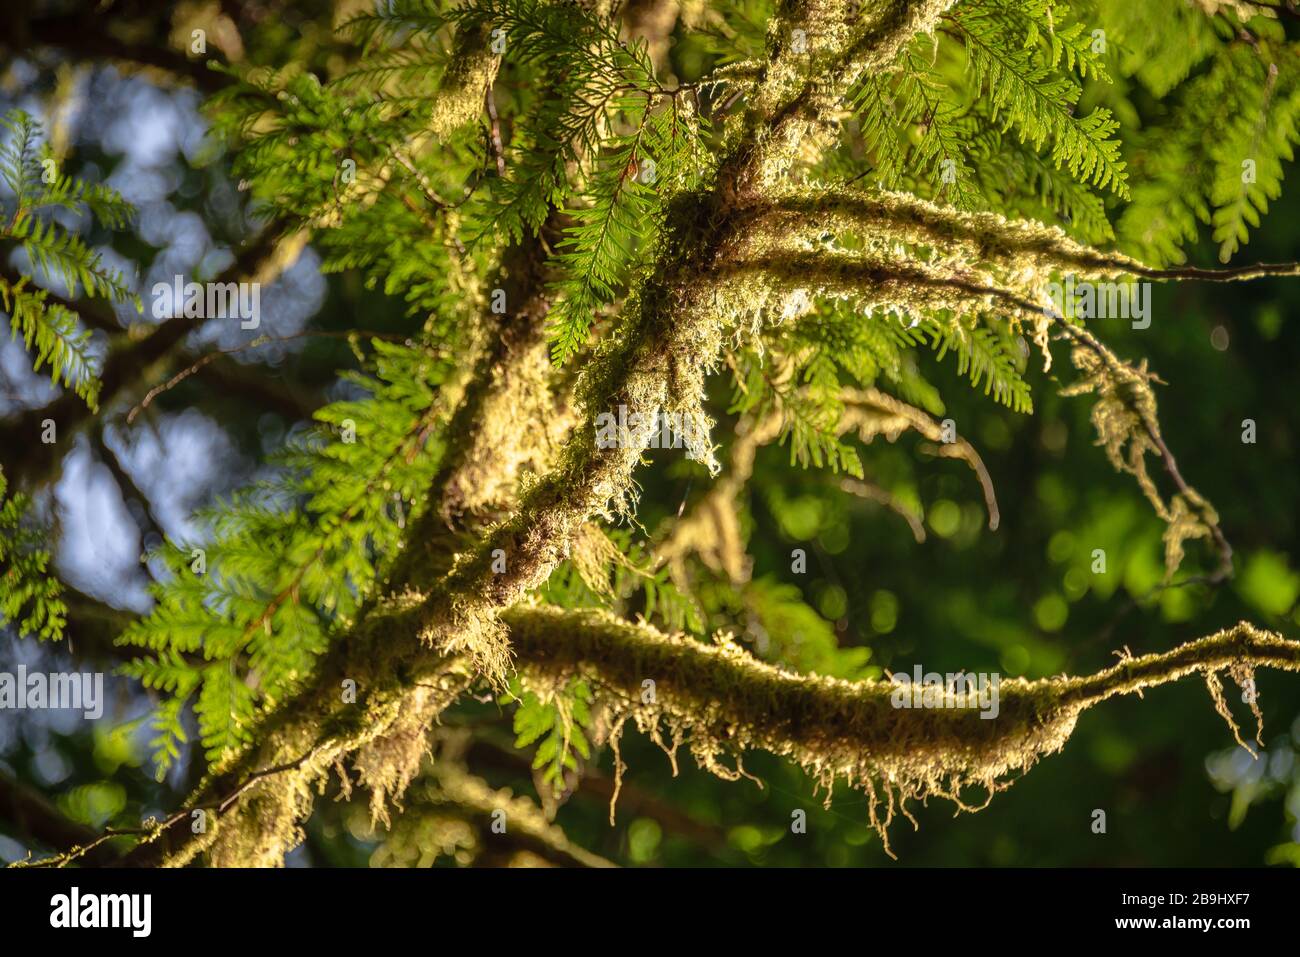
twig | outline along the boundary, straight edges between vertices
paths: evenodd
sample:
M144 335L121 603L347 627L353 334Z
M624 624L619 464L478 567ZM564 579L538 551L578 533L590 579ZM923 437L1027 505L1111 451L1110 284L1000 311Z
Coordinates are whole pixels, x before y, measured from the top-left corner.
M165 382L150 389L141 402L132 408L125 419L129 426L140 413L150 406L157 396L176 387L211 363L220 358L272 343L283 343L306 338L345 338L350 340L361 337L396 342L409 342L411 337L400 334L390 334L357 330L336 331L322 330L311 330L284 337L261 336L238 346L213 351L202 356L188 367L173 376Z
M485 101L486 107L489 118L489 141L495 160L498 176L502 177L506 176L506 165L498 115L492 83L486 84Z

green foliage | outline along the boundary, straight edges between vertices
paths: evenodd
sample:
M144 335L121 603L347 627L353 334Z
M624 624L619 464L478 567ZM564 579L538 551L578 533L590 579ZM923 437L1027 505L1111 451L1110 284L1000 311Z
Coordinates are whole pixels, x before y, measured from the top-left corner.
M49 292L28 286L26 276L18 284L12 284L0 277L0 303L10 315L11 338L16 339L21 335L26 349L35 352L34 370L39 371L44 364L49 364L52 384L62 380L63 384L71 388L92 408L96 408L99 384L95 375L94 360L89 348L91 330L79 328L76 314L60 304L48 302Z
M687 99L660 87L643 41L620 39L616 22L588 13L577 5L531 2L510 4L484 0L455 9L459 23L483 21L493 25L507 61L519 67L546 65L548 80L525 107L516 125L505 176L492 179L483 198L469 208L474 239L501 235L518 241L525 232L537 232L552 210L566 210L570 221L559 244L557 298L549 318L553 357L558 364L567 361L584 345L598 309L615 299L639 255L647 257L665 196L693 179L698 148L698 120Z
M322 252L324 273L359 271L368 287L405 300L409 314L429 317L428 333L451 348L464 348L474 329L465 319L475 305L470 288L473 275L496 264L490 255L475 255L465 248L464 206L481 184L485 147L472 123L452 123L434 135L430 129L430 107L449 99L441 83L457 70L456 50L447 50L440 33L448 22L433 3L393 2L349 21L342 30L362 42L367 55L346 73L326 84L307 71L256 69L230 70L231 82L206 104L215 128L231 149L233 172L252 190L256 210L271 214L286 226L311 229L313 246ZM483 91L477 88L464 95L473 99L476 114Z
M943 77L931 69L925 57L917 49L906 50L896 76L865 76L852 100L860 120L864 148L875 158L872 179L887 189L909 186L936 192L960 207L969 209L977 204L975 191L976 143L980 126ZM919 128L919 137L910 133Z
M616 299L640 257L649 255L665 196L692 183L699 173L699 120L687 97L660 87L643 43L622 41L615 23L570 4L477 0L444 10L432 2L395 2L351 20L346 29L365 44L371 55L338 81L323 87L310 73L287 77L254 71L212 101L212 116L228 138L241 143L235 170L256 187L258 197L304 222L326 220L327 272L361 267L389 293L403 292L415 312L446 306L446 287L429 278L452 273L459 246L482 247L538 231L553 209L567 212L555 285L557 300L550 317L554 358L562 363L581 348L599 309ZM550 81L535 89L525 85L510 93L520 114L512 125L504 176L491 176L456 195L484 159L472 128L417 153L408 149L426 122L422 109L439 94L438 69L449 61L438 39L453 27L458 32L480 31L513 69L546 69ZM390 174L411 184L407 197L383 188ZM389 93L361 95L359 88L396 85ZM464 203L464 210L449 223L447 213ZM427 242L430 224L442 242Z
M1283 67L1271 62L1266 69L1256 55L1238 73L1238 83L1243 72L1257 81L1243 85L1239 109L1220 134L1210 155L1216 171L1209 198L1214 210L1212 217L1213 237L1219 244L1219 259L1226 263L1247 240L1249 227L1257 227L1270 201L1280 196L1284 162L1293 159L1293 146L1300 141L1300 73L1290 56L1282 60Z
M158 602L150 614L132 624L118 641L151 652L123 667L124 672L167 696L155 719L154 756L160 776L173 764L185 739L182 716L192 696L207 757L212 762L241 749L255 714L283 699L308 674L334 628L350 623L381 567L397 550L404 528L419 507L441 454L440 415L434 392L450 372L449 363L433 359L424 347L374 342L373 374L346 376L369 397L335 402L317 412L318 428L277 457L278 474L199 515L211 531L210 541L167 545L152 557L166 568L167 578L153 590Z
M98 829L103 827L124 810L127 800L126 790L120 783L106 781L93 783L77 787L61 795L57 803L60 810L72 820Z
M30 266L53 278L62 279L70 298L80 289L84 295L140 307L140 302L121 276L103 267L100 254L93 251L81 236L45 215L55 209L77 214L86 208L97 222L109 229L122 229L135 212L114 190L102 184L89 184L57 171L57 165L47 146L41 145L41 124L19 109L0 117L0 123L9 138L0 147L0 176L13 194L13 206L2 211L0 238L17 245L25 254ZM14 283L0 277L0 303L10 315L11 338L22 337L27 351L35 351L34 369L49 365L52 382L63 382L93 409L97 406L98 384L89 347L90 330L79 329L75 312L51 300L48 291L29 285L27 276Z
M744 607L751 615L749 629L756 637L755 652L761 658L781 664L801 673L855 680L865 677L872 652L870 647L843 647L834 626L805 601L801 590L793 584L766 577L748 583L740 597Z
M1081 18L1104 25L1109 58L1120 74L1135 78L1156 97L1163 98L1185 81L1206 58L1212 55L1222 39L1229 39L1234 35L1236 19L1228 9L1211 16L1194 5L1175 0L1153 0L1143 3L1131 3L1126 0L1091 0L1080 12ZM1260 25L1257 19L1251 29Z
M620 41L615 24L589 13L577 5L536 2L513 3L485 0L459 8L504 30L505 58L518 65L547 66L548 82L536 95L520 120L505 177L493 181L489 198L478 212L480 233L500 231L516 240L526 231L537 231L552 207L562 207L596 160L611 124L624 114L637 126L646 98L659 88L643 43ZM613 194L601 197L612 204Z
M1006 322L990 316L962 322L944 311L906 325L895 315L862 315L848 302L825 303L766 344L779 357L787 357L797 371L792 375L779 374L780 361L746 352L738 365L731 412L757 415L779 414L782 422L781 441L790 440L790 463L863 477L860 453L843 439L844 391L845 386L874 386L881 380L906 400L939 415L944 407L937 391L917 368L915 358L918 345L930 344L939 360L954 353L958 372L975 387L1017 412L1031 414L1033 407L1030 386L1023 376L1027 365L1025 348Z
M977 174L980 188L993 208L1041 222L1059 221L1062 227L1084 242L1100 246L1111 242L1116 238L1103 198L1088 185L1055 168L1037 152L1019 144L1000 140L999 149L978 165Z
M1127 196L1126 171L1114 134L1118 125L1104 106L1076 117L1084 80L1110 82L1107 67L1084 18L1067 5L1046 0L979 0L957 6L946 16L936 43L920 37L903 53L894 73L864 76L852 94L860 149L871 161L869 179L889 189L904 188L946 200L962 208L993 208L1051 220L1057 217L1089 242L1111 237L1098 187ZM848 179L861 177L842 153L831 161Z
M316 228L312 240L322 253L325 273L360 270L368 286L405 299L410 313L450 319L465 298L449 279L459 274L461 255L444 213L478 159L471 141L462 136L449 137L424 154L415 154L404 145L426 123L426 117L409 97L363 99L343 80L325 87L311 74L290 75L254 70L242 75L208 103L217 131L235 147L233 171L252 187L255 201L290 225ZM455 323L447 322L440 335L456 340Z
M558 791L563 790L565 770L578 771L578 759L588 760L591 756L591 746L587 738L592 722L590 707L595 698L588 685L580 679L573 679L562 687L542 694L523 688L518 679L513 679L508 692L502 694L499 699L502 704L518 703L513 720L516 748L522 749L537 745L531 767L542 772L542 780Z
M1276 21L1255 17L1244 26L1226 9L1213 19L1164 4L1125 4L1126 14L1115 13L1123 35L1140 50L1156 45L1168 55L1152 64L1125 57L1123 66L1159 95L1169 95L1166 115L1133 137L1133 168L1138 174L1131 202L1120 218L1117 230L1126 247L1157 266L1185 261L1184 247L1197 239L1200 224L1210 225L1222 262L1230 260L1280 190L1284 163L1292 158L1300 115L1300 68L1296 66L1295 48ZM1165 21L1154 30L1150 18L1160 15L1175 17L1187 32L1173 31Z
M691 166L698 130L689 104L673 97L668 108L651 113L652 95L621 100L628 115L636 113L636 103L644 103L634 134L611 137L604 145L587 180L583 206L569 210L574 223L566 229L557 262L563 274L556 287L560 298L550 316L553 356L559 364L572 357L586 341L596 310L617 298L617 290L633 269L638 256L645 260L653 251L648 247L661 213L664 194L694 179Z
M420 118L408 104L383 98L362 104L343 84L324 86L314 74L255 69L240 73L228 69L232 82L208 101L207 108L221 137L236 147L233 171L253 187L255 198L274 206L276 213L305 222L341 211L353 191L348 185L373 186L374 162L387 157L389 148L419 128Z
M61 640L66 623L67 607L62 598L62 586L49 570L50 552L41 546L42 536L25 524L25 516L30 504L26 497L16 493L6 497L7 481L0 469L0 624L14 627L20 635L32 635L44 640Z
M976 0L955 6L945 17L936 42L920 37L903 53L894 72L864 77L853 92L855 123L843 149L829 159L826 170L841 179L860 179L945 200L963 208L984 208L1058 223L1087 243L1104 243L1115 238L1102 188L1128 202L1117 208L1119 237L1125 247L1155 266L1181 262L1202 224L1209 226L1224 262L1236 252L1279 191L1284 167L1297 141L1297 72L1295 52L1278 20L1259 15L1242 22L1240 8L1227 4L1204 11L1179 0L1132 3L1110 0L1065 4L1044 0ZM1164 101L1150 121L1139 124L1145 94ZM1119 115L1126 118L1124 149L1116 138Z
M984 386L983 392L1015 411L1028 414L1033 411L1029 386L1022 377L1025 361L1018 345L1005 323L990 326L977 324L968 328L954 321L930 318L919 327L929 336L940 360L951 350L957 355L957 370L959 375L967 375L973 387Z
M628 530L591 528L572 559L559 563L538 593L546 602L563 608L601 608L626 613L637 613L671 631L685 631L698 635L706 633L705 612L694 595L682 591L668 567L657 567L644 546Z
M768 27L775 13L775 3L771 0L736 0L731 3L711 5L700 12L705 19L699 24L699 35L704 41L704 47L721 67L758 59L765 50Z
M779 381L768 373L760 357L751 354L745 356L738 374L730 412L751 414L760 420L770 414L779 414L782 423L781 442L790 441L790 461L803 467L830 468L832 472L843 472L859 478L863 475L861 460L856 449L840 439L839 425L843 411L840 383L833 358L824 354L816 354L803 365L797 377Z
M1079 40L1082 25L1047 33L1048 53L1037 48L1040 32L1035 19L1053 6L1032 1L1016 5L1015 12L1029 22L1020 45L1017 18L1006 15L1004 4L980 0L955 7L951 18L964 42L973 84L984 91L994 120L1001 118L1005 127L1015 127L1022 141L1036 149L1050 141L1052 162L1079 179L1127 196L1125 165L1119 158L1119 142L1112 137L1119 125L1102 106L1082 118L1073 114L1082 89L1070 78L1058 70L1063 58L1068 69L1078 68L1082 76L1103 68Z

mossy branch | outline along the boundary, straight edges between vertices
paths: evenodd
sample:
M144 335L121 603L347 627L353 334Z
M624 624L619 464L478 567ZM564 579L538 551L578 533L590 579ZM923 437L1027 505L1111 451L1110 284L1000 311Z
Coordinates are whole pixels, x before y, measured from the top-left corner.
M1256 701L1254 669L1263 667L1300 673L1300 643L1244 623L1161 653L1123 658L1118 664L1089 676L1000 680L996 716L987 720L978 707L898 708L896 685L889 681L851 681L789 672L756 660L724 634L712 646L598 611L521 604L502 613L519 669L537 681L565 681L581 675L595 688L614 728L609 741L616 749L623 724L631 719L669 751L685 743L704 768L731 779L743 774L743 752L757 748L790 758L816 776L828 797L839 779L867 793L870 819L884 838L896 811L908 816L907 802L937 795L954 801L961 810L975 810L962 796L970 786L987 790L989 798L1042 758L1062 749L1082 712L1116 695L1138 693L1199 672L1205 676L1217 709L1245 748L1217 677L1224 670L1247 692L1252 712L1263 723ZM320 745L304 757L252 774L210 807L220 815L261 786L278 786L309 763L322 762ZM423 670L449 671L455 666L430 650ZM460 792L449 796L459 804L474 804ZM267 840L269 835L251 832L245 840ZM183 809L168 822L189 820Z
M958 317L1009 308L1015 326L1030 325L1036 339L1045 345L1047 329L1054 328L1076 344L1075 363L1090 378L1074 391L1097 391L1102 395L1093 418L1113 465L1134 476L1166 525L1166 565L1171 576L1182 560L1182 542L1188 538L1209 537L1219 558L1216 569L1204 579L1207 584L1219 584L1232 576L1232 550L1212 505L1185 480L1161 432L1155 412L1156 404L1145 367L1134 368L1123 362L1086 328L1059 316L1049 301L1036 304L1018 290L997 285L974 269L947 270L919 260L891 258L879 252L831 252L804 250L782 253L765 250L749 258L738 259L721 278L744 290L775 288L798 291L807 298L821 296L854 300L868 311L914 315L935 310L951 310ZM1177 491L1168 503L1159 495L1142 462L1147 451L1157 454Z
M1248 281L1267 277L1300 275L1300 263L1257 264L1223 268L1180 267L1156 268L1119 253L1100 251L1071 239L1063 230L1031 220L1013 219L991 212L971 212L931 202L911 194L881 190L856 190L819 184L815 187L788 189L773 196L770 206L751 211L756 225L775 239L839 231L907 243L928 245L948 253L963 252L975 262L991 264L1011 272L1036 274L1045 278L1053 272L1077 274L1081 277L1129 276L1158 280L1193 280L1217 282Z
M941 795L970 810L961 793L968 787L984 788L990 796L1043 757L1062 749L1081 712L1115 695L1139 693L1194 673L1204 673L1215 703L1240 743L1241 739L1224 698L1217 674L1226 670L1246 691L1258 720L1252 671L1259 666L1300 672L1300 644L1244 623L1166 652L1131 658L1091 676L1001 680L997 714L988 720L978 707L904 708L896 706L897 686L889 681L856 682L787 672L754 659L726 635L712 646L594 611L563 611L541 606L518 606L503 614L521 670L547 680L565 680L580 674L602 693L615 721L614 744L623 721L632 720L660 741L665 728L675 743L687 743L702 767L731 778L744 771L740 761L746 749L759 748L790 758L816 776L828 795L839 778L868 793L871 821L883 834L896 809L905 814L907 801ZM720 763L725 757L736 761L735 771Z
M543 582L591 515L626 509L640 455L635 449L599 449L592 428L578 428L551 470L524 494L515 512L428 590L411 588L422 562L400 559L384 590L320 663L315 678L256 729L259 743L219 770L194 797L201 803L255 772L311 748L318 758L243 797L222 825L199 839L169 828L168 839L140 853L140 860L184 863L209 847L217 864L274 864L299 837L298 821L310 811L312 787L336 761L355 752L380 801L403 790L417 769L425 729L467 682L466 664L498 681L508 668L509 645L497 614ZM711 193L683 197L669 213L662 250L645 285L637 291L620 334L603 341L578 390L589 427L602 410L621 403L642 414L669 408L703 421L704 376L719 360L725 336L745 318L745 312L719 308L710 275L714 266L744 248L743 229L735 213L786 170L809 132L827 127L829 103L845 93L809 77L807 57L784 42L794 25L811 14L821 23L844 22L845 3L795 2L772 21L769 69L758 81L752 107L719 166ZM842 29L827 32L825 45L815 45L818 61L838 68L852 47L866 58L872 45L888 60L919 29L927 28L949 4L946 0L890 0L851 38ZM361 705L339 702L339 683L348 679L365 692ZM692 453L712 464L712 449L699 448ZM503 574L493 567L500 554L507 556Z

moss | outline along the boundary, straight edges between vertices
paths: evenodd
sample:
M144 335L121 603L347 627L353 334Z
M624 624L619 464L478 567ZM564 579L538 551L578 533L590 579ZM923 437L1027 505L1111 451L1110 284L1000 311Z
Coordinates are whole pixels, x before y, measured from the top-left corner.
M986 720L978 708L912 709L893 706L894 685L887 681L849 681L790 673L758 661L724 635L712 646L598 612L567 612L540 606L519 606L503 614L522 670L550 681L585 676L612 714L614 746L625 722L633 722L671 753L684 742L702 768L731 779L743 775L743 752L757 747L789 758L815 776L829 797L837 780L867 794L870 819L887 842L887 828L895 813L906 813L908 802L941 796L970 811L969 790L983 791L989 797L1067 742L1080 712L1116 694L1135 693L1195 672L1205 673L1213 691L1219 671L1226 671L1244 687L1255 665L1300 671L1300 644L1243 624L1171 651L1132 659L1090 677L1000 681L998 715ZM1217 706L1237 735L1220 690L1214 694ZM654 681L652 699L644 694L646 679Z
M774 197L769 208L755 211L755 218L776 235L801 236L814 229L880 238L943 251L944 256L959 256L966 262L1014 279L1046 281L1053 272L1070 272L1097 278L1135 273L1144 268L1139 261L1117 254L1104 254L1071 239L1062 229L1029 220L1014 220L992 212L970 212L942 206L908 194L882 190L860 191L818 184L814 187L789 189Z
M487 92L495 78L501 60L489 51L489 24L483 23L474 28L458 31L454 37L452 55L440 83L440 95L434 100L429 119L429 135L434 138L444 138L466 123L471 122L479 116Z
M1119 360L1110 350L1087 332L1062 324L1076 344L1071 359L1084 378L1061 393L1068 396L1094 393L1098 396L1090 416L1098 435L1097 444L1103 447L1111 464L1118 471L1132 475L1158 515L1165 522L1166 584L1170 581L1184 559L1184 541L1197 538L1210 538L1218 551L1219 563L1211 581L1225 580L1232 572L1232 550L1219 526L1218 511L1198 491L1187 484L1165 442L1158 421L1156 399L1150 383L1160 380L1147 370L1145 359L1136 368ZM1148 453L1159 458L1177 490L1166 503L1145 465Z
M329 773L350 755L375 798L371 812L381 820L413 779L424 756L424 730L475 679L499 686L515 662L541 678L583 673L604 690L617 718L612 740L627 721L638 723L671 751L686 742L702 765L723 776L740 777L743 750L758 746L793 758L829 788L841 779L868 792L872 819L884 828L908 801L941 794L964 805L962 790L975 784L991 791L1063 744L1090 698L1067 682L1008 682L998 720L982 721L967 712L894 710L885 687L789 675L752 660L727 640L711 648L612 619L513 606L544 581L581 538L593 516L626 517L636 509L638 450L596 447L594 417L620 405L646 416L671 411L706 429L705 383L728 344L805 312L816 294L853 295L883 306L979 310L997 301L987 277L1001 276L1020 300L1063 246L1059 235L965 218L889 196L878 210L886 230L860 255L815 256L802 246L792 252L763 217L778 214L796 161L829 141L842 93L864 71L886 69L909 39L933 28L952 0L877 0L851 23L845 1L783 0L770 24L767 60L754 72L743 115L729 122L712 187L671 199L658 251L628 299L623 316L596 347L575 389L577 426L561 449L548 434L519 434L518 415L543 422L556 406L537 343L547 301L536 258L525 254L505 272L522 290L520 322L488 336L447 435L456 454L445 466L382 589L321 661L311 680L256 730L258 745L213 772L190 804L218 809L217 825L198 837L169 825L156 843L172 863L185 863L205 849L218 864L276 864L301 836L299 825ZM451 100L434 119L477 115L482 51L448 71ZM503 513L474 544L463 542L448 527L461 514L490 520ZM924 243L952 248L938 259L902 259L903 246ZM866 214L838 196L835 214L850 225ZM711 445L701 442L690 453L715 473L719 468ZM660 684L655 702L641 701L641 681L649 676ZM987 261L992 269L954 275L954 263ZM356 682L356 703L340 699L344 680ZM806 30L808 50L792 42L794 29ZM561 414L554 439L568 430Z
M375 856L378 864L408 861L416 855L431 864L439 848L429 847L430 835L440 841L448 819L466 823L468 834L460 843L476 864L504 859L511 863L519 852L526 852L548 866L614 867L609 861L574 844L536 803L507 789L493 789L484 780L467 772L454 754L443 749L408 791L406 812L383 834L364 835L384 841ZM426 823L432 818L436 822L432 836ZM492 853L499 848L507 853Z

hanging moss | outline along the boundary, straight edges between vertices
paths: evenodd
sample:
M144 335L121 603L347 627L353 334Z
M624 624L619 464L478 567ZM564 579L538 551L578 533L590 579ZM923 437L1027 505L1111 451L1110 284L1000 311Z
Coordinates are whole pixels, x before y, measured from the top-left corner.
M442 856L453 857L459 863L539 863L546 866L609 868L613 863L574 844L535 802L508 789L494 789L482 779L466 771L449 748L444 749L407 791L402 815L384 830L355 828L358 837L382 841L371 862L376 866L408 865L426 867Z
M1225 671L1242 687L1251 687L1256 666L1300 672L1300 644L1243 623L1168 652L1131 658L1092 676L1000 681L998 714L990 720L977 707L897 708L896 685L888 681L858 682L788 672L756 660L725 634L710 645L596 612L566 612L543 606L519 606L503 614L521 668L536 678L561 682L580 675L593 686L611 714L614 743L629 720L671 751L684 742L704 769L731 779L743 774L743 752L755 748L786 756L818 779L828 799L839 780L867 794L870 820L888 844L887 829L895 813L907 814L907 803L941 796L971 811L974 791L989 799L1042 758L1063 748L1082 712L1114 695L1136 693L1199 671L1207 677L1216 707L1240 741L1218 682Z

